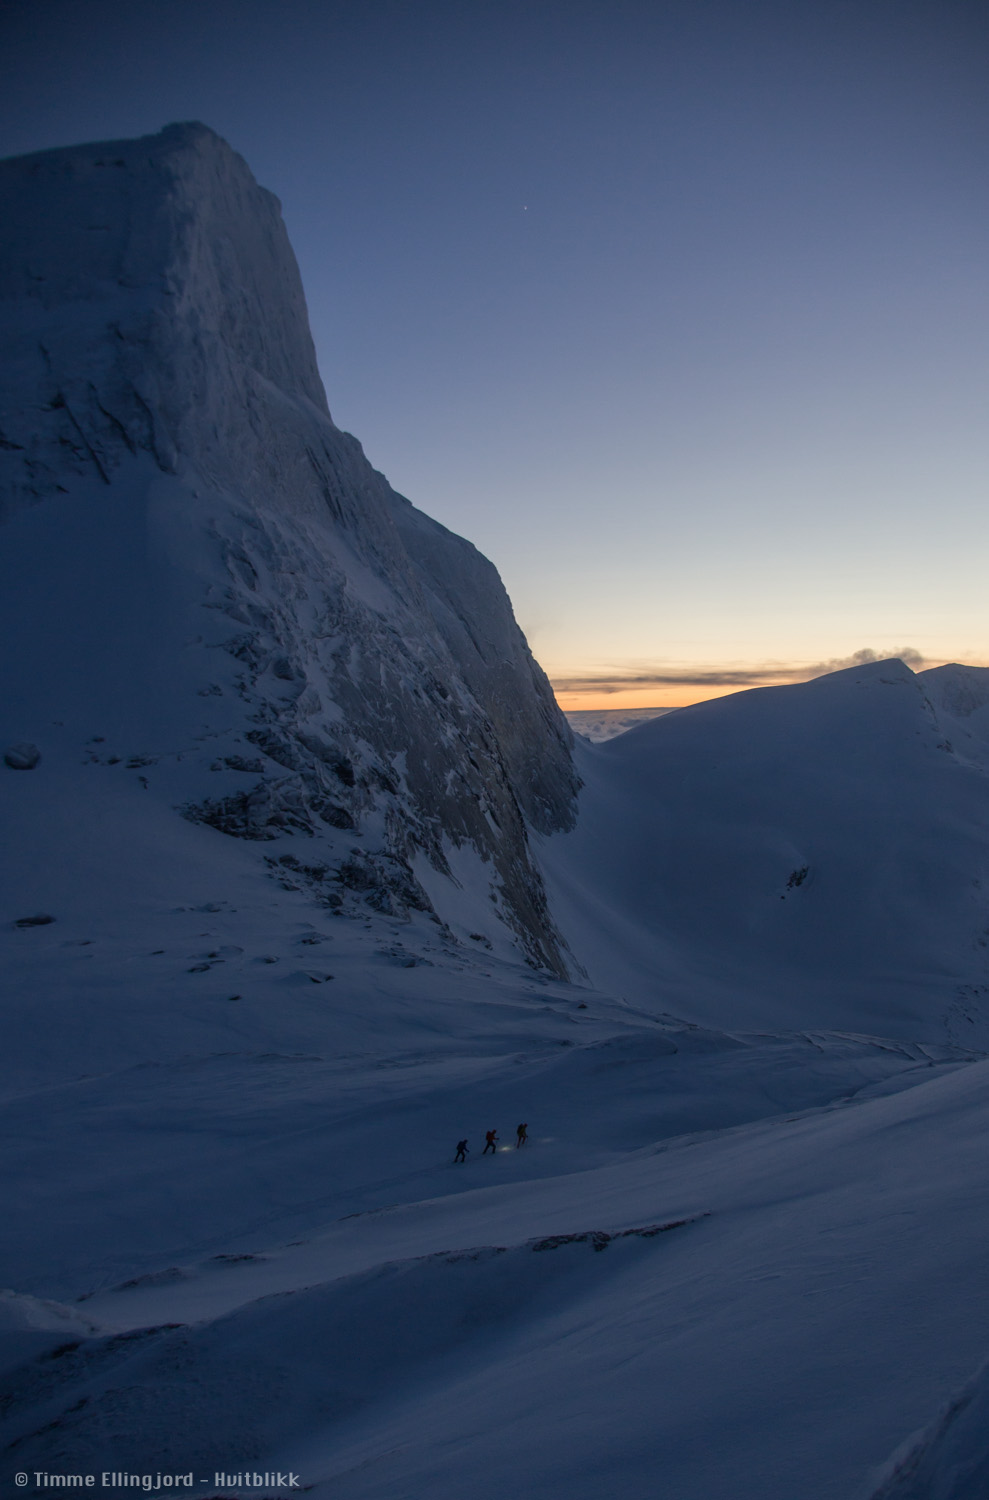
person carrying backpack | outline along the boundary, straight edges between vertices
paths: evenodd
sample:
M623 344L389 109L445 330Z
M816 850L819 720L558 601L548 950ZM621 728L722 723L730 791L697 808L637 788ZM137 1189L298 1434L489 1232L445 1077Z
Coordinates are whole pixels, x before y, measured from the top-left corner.
M487 1131L485 1137L486 1143L482 1155L487 1154L489 1150L494 1154L496 1153L497 1131L492 1129Z
M466 1155L469 1150L467 1138L457 1142L456 1154L454 1160L454 1164L466 1161Z
M517 1127L517 1131L516 1150L527 1142L527 1123L520 1123Z

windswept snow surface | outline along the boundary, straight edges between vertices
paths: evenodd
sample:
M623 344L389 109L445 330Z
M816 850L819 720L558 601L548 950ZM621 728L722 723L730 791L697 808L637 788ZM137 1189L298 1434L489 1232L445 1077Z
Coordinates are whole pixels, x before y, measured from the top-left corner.
M952 1397L934 1423L914 1441L907 1443L891 1460L886 1475L869 1500L978 1500L989 1493L989 1445L985 1436L989 1430L989 1366L985 1366Z

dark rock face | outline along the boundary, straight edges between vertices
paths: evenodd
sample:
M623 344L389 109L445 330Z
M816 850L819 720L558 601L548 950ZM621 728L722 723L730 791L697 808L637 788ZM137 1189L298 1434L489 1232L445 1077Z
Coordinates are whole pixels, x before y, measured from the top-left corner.
M355 439L333 426L318 374L299 275L274 196L257 186L242 159L205 126L171 126L156 137L50 152L1 163L4 301L15 372L0 405L0 504L8 513L36 502L69 503L74 489L133 489L135 507L162 508L160 475L167 475L171 559L195 586L215 670L189 703L189 724L223 723L224 750L182 810L225 834L263 842L301 836L327 846L302 864L327 863L335 889L396 915L442 902L443 881L427 896L415 869L450 875L454 851L472 850L484 898L532 962L565 973L566 962L528 846L528 828L549 833L572 824L576 788L569 730L516 624L497 571L471 545L420 513L372 469ZM364 864L340 854L341 834L365 838Z

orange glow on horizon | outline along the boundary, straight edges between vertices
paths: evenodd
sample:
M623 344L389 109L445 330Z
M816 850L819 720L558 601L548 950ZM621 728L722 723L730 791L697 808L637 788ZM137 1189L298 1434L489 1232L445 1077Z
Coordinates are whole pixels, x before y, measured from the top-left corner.
M622 685L620 676L610 680L602 676L598 687L591 679L584 687L575 673L570 679L572 686L554 686L554 695L559 706L564 712L587 711L591 712L633 710L651 708L679 708L762 687L798 684L832 672L870 664L858 662L853 658L806 666L773 664L755 668L733 667L725 669L726 673L736 671L743 680L732 682L691 681L686 672L682 681ZM959 657L932 656L920 659L914 666L915 671L927 670L965 659ZM969 655L966 665L982 669L987 665L985 655L978 655L974 661ZM708 675L703 669L699 675Z
M685 683L681 685L668 685L661 688L630 688L607 692L599 690L575 691L555 690L556 701L563 712L579 711L626 710L646 708L680 708L748 689L736 686L703 686L696 684ZM748 686L772 685L772 679L768 677L765 684L757 683Z

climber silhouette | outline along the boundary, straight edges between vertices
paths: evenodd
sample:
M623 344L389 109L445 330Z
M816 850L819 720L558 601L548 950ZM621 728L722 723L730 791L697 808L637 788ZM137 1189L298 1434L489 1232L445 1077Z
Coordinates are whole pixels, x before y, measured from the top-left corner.
M522 1123L517 1126L517 1133L516 1150L527 1142L527 1123Z
M457 1143L456 1154L454 1159L454 1163L466 1161L466 1154L469 1150L467 1139L465 1138Z
M497 1134L496 1130L487 1130L485 1137L486 1143L482 1155L486 1154L490 1150L492 1154L496 1153Z

